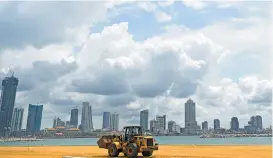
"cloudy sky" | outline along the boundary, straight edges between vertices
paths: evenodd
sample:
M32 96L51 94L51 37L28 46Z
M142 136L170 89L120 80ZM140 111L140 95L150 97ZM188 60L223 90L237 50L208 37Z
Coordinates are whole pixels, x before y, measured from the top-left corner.
M9 74L7 69L11 68L19 79L19 84L15 107L25 107L25 113L23 124L25 129L28 103L34 104L39 103L44 105L42 128L51 127L54 116L60 117L64 120L69 120L71 109L77 106L81 107L82 101L88 101L92 104L94 128L102 128L102 111L118 112L120 116L120 126L139 123L139 111L148 108L150 112L150 120L157 115L167 114L167 121L173 120L184 127L184 102L191 97L196 103L197 120L199 125L207 119L211 128L213 119L219 118L223 127L229 128L230 119L234 116L239 117L240 127L245 126L251 115L261 115L266 128L272 123L272 89L273 85L272 74L272 52L270 46L272 35L271 2L209 2L190 0L174 1L155 2L142 1L72 2L0 2L0 56L1 60L0 75L1 79Z

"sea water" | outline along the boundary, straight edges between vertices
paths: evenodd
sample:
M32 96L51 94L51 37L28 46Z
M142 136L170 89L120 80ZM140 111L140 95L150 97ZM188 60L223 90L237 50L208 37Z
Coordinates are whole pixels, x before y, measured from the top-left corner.
M155 136L156 141L160 144L171 145L271 145L272 143L272 137L241 137L219 138L199 138L199 136L159 136L157 137ZM96 141L97 143L98 138L72 138L68 139L50 139L35 141L30 141L18 142L20 141L12 142L0 142L0 146L72 146L97 145Z

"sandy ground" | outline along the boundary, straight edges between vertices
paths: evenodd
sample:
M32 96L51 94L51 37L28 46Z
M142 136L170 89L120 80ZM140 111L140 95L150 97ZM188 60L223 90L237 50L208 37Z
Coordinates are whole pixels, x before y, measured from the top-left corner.
M207 146L203 146L199 145L195 146L193 145L181 146L161 145L158 151L154 152L153 157L160 157L164 158L169 157L197 158L272 158L272 146ZM103 149L100 149L96 146L54 146L56 147L51 146L45 147L0 147L0 158L61 158L64 156L78 156L90 158L93 157L107 157L107 150ZM119 156L123 156L122 152ZM141 154L138 155L141 156Z

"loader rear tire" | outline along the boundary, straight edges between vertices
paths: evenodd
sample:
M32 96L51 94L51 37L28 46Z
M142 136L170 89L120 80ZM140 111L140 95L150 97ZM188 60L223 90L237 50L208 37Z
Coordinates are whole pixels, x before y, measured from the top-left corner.
M126 151L127 156L132 158L133 156L133 158L137 157L138 153L137 145L135 143L131 143L127 146Z
M153 152L154 151L143 151L142 154L144 157L148 157L152 156Z
M115 144L110 144L108 148L108 155L111 157L118 157L119 153L119 152Z

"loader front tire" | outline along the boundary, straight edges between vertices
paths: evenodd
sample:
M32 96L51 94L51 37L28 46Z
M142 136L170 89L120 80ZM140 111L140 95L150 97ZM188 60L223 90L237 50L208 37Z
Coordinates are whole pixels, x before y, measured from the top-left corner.
M127 147L126 149L126 153L128 157L137 157L138 153L137 145L135 143L130 143Z
M115 144L110 144L108 148L108 155L111 157L118 157L119 153L119 152Z

